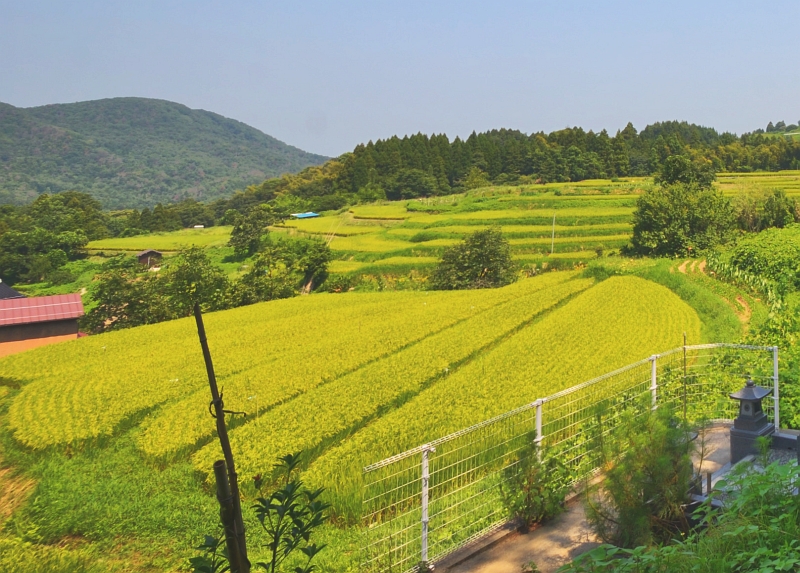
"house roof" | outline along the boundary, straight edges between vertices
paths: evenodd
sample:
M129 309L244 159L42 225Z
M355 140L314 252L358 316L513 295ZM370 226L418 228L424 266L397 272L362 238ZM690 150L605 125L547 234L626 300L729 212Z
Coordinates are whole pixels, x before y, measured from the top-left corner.
M25 298L25 296L1 281L0 282L0 300L5 299Z
M139 252L136 256L139 257L144 256L150 254L155 254L160 256L163 254L162 253L156 250L150 249Z
M7 299L0 300L0 327L21 324L35 323L74 319L83 315L84 311L80 294L69 294L39 297Z
M291 216L296 218L299 219L311 218L321 216L317 213L313 212L305 212L303 213L292 213Z

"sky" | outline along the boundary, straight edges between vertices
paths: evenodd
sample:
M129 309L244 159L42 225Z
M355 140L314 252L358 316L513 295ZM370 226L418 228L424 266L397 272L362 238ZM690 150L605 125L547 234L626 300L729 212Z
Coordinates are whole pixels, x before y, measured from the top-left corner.
M451 138L496 128L548 132L570 126L613 132L631 122L639 129L652 122L679 119L740 134L782 120L792 124L800 121L800 1L603 1L451 2L421 1L315 2L167 0L89 1L0 0L0 101L23 107L125 96L165 99L237 119L298 148L333 157L369 140L415 133L446 133Z

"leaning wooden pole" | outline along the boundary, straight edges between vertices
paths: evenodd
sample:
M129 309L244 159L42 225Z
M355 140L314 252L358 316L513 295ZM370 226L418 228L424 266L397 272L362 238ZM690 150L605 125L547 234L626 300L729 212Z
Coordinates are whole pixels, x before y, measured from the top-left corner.
M199 338L205 362L212 399L213 414L216 420L217 431L224 458L231 495L234 534L236 538L236 548L238 552L237 556L230 555L231 573L250 573L250 563L247 556L245 533L242 515L238 483L233 457L224 417L225 412L223 401L218 389L212 360L204 327L200 306L196 303L194 307L194 314L196 321ZM240 569L234 568L235 562Z

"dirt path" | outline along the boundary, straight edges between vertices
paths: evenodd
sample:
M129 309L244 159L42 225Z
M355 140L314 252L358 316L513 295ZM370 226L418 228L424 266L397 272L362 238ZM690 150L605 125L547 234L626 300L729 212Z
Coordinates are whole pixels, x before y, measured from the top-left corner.
M745 299L740 295L736 297L736 301L741 307L741 312L737 312L737 315L743 324L749 324L750 319L752 315L752 311L751 308Z
M687 266L690 262L689 260L685 260L678 268L678 271L684 274L688 273L687 272Z

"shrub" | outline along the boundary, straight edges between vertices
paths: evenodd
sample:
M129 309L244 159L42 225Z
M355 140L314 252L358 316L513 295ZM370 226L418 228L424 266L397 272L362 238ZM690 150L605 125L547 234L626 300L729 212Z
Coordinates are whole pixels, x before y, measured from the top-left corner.
M531 525L548 521L561 513L564 509L564 500L569 491L570 473L559 457L545 451L538 457L534 438L532 434L528 441L529 446L521 451L516 462L505 470L506 481L501 488L504 503L511 517L522 520L523 530Z
M613 439L605 441L603 451L603 466L607 469L602 483L587 487L586 504L587 519L602 541L625 547L632 547L667 541L688 531L690 526L682 508L687 501L693 474L690 434L685 425L665 406L652 413L647 404L643 404L639 414L627 413Z
M434 271L432 278L433 289L448 290L501 287L514 280L514 265L511 258L509 245L498 226L478 231L466 237L462 243L446 249L441 262Z

